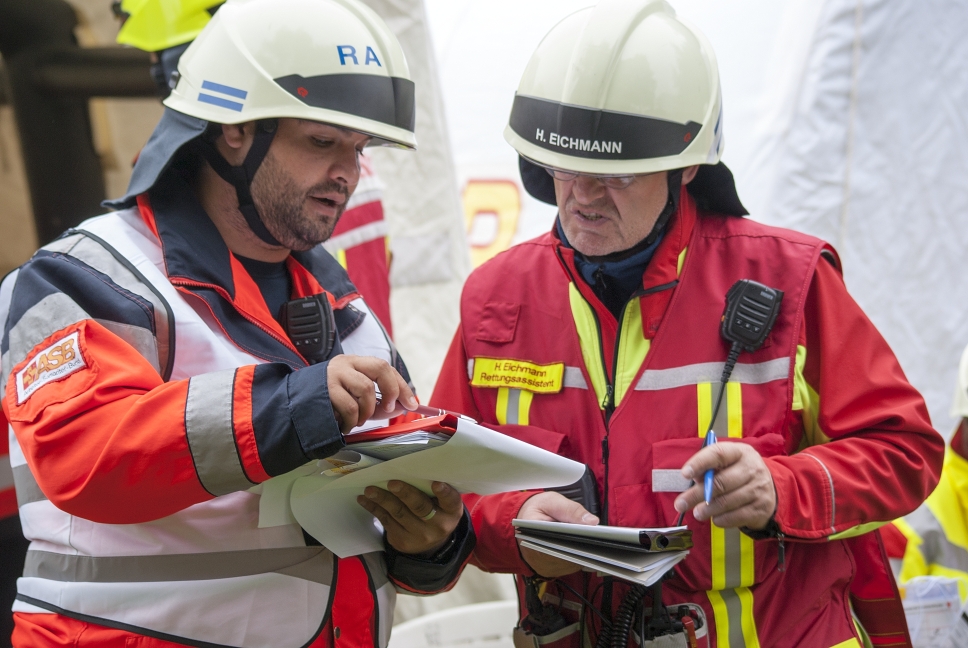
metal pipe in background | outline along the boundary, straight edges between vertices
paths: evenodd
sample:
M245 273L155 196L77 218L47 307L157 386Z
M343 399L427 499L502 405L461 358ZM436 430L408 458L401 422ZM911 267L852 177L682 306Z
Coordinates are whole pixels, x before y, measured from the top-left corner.
M103 169L93 141L88 105L90 97L132 97L157 96L157 90L150 76L148 55L139 51L120 48L79 48L73 33L78 21L73 9L63 0L0 0L0 50L6 69L5 97L14 110L39 243L46 244L66 229L104 211L100 206L105 197Z

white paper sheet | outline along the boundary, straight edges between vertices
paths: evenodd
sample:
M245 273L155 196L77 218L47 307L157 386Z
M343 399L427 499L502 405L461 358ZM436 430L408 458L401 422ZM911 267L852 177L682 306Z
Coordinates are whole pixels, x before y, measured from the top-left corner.
M612 564L540 545L528 540L522 539L520 545L582 566L589 570L609 574L630 582L637 582L647 586L653 585L663 575L688 555L689 551L672 552L668 554L659 554L667 556L667 560L658 563L651 568L641 572L629 570Z
M661 552L647 553L610 548L560 540L549 540L516 534L516 538L526 541L530 545L537 545L578 557L582 557L609 564L634 572L644 572L662 568L666 564L670 562L674 565L679 552Z
M373 517L355 501L367 485L373 485L385 488L388 481L394 479L407 482L429 494L431 481L446 482L462 493L486 494L570 485L582 477L586 466L462 419L458 421L457 431L445 445L401 457L334 479L315 474L297 478L292 487L290 503L293 516L304 529L338 556L343 557L384 550L382 536Z

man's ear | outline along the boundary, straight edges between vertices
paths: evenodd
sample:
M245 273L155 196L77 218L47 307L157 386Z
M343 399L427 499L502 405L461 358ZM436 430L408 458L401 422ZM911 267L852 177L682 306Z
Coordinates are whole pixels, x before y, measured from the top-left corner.
M231 165L238 166L243 162L253 141L255 126L255 122L247 122L239 124L221 124L222 137L216 141L216 145L220 152Z
M695 178L698 171L698 165L694 165L684 169L682 177L682 184L683 186L687 185Z

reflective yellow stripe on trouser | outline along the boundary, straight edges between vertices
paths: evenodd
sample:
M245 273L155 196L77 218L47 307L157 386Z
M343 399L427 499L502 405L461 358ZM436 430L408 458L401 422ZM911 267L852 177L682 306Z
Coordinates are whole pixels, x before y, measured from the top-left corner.
M498 388L496 411L496 417L500 425L508 424L529 425L529 412L533 396L531 391L512 388Z
M755 576L754 553L754 541L737 528L724 529L711 524L711 549L712 589L706 592L713 608L716 628L717 644L720 648L760 648L753 612L753 595L749 588L754 582ZM743 434L742 413L742 383L729 382L714 428L719 437L741 438ZM720 388L718 384L702 383L697 385L698 407L698 432L701 437L705 435Z

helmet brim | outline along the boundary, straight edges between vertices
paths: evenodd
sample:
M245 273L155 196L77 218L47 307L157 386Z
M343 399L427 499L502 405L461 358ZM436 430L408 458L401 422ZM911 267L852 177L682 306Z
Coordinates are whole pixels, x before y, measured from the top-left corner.
M702 210L733 216L745 216L749 214L739 198L732 173L724 163L720 162L714 165L699 165L697 175L688 186L688 190ZM519 168L522 182L527 192L537 200L552 205L557 205L553 179L544 168L519 155Z

